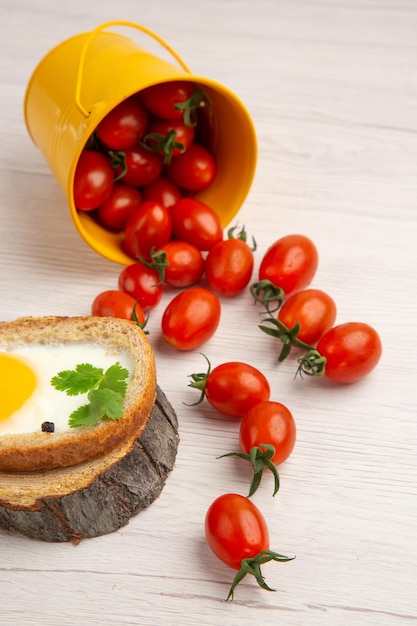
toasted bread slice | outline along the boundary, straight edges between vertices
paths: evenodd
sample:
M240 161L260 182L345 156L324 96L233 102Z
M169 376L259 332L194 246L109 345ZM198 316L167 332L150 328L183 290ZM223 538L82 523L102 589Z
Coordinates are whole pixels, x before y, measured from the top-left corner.
M0 436L0 471L37 471L71 466L100 457L109 453L117 447L130 441L132 447L146 425L151 414L156 394L156 377L154 357L151 346L145 334L136 323L125 320L107 317L24 317L11 322L0 322L0 351L13 351L14 347L30 344L57 345L76 343L100 345L115 356L115 363L119 352L128 350L132 358L133 368L124 400L124 416L118 420L103 419L92 426L71 428L63 432L50 433L41 431L16 434L7 434Z

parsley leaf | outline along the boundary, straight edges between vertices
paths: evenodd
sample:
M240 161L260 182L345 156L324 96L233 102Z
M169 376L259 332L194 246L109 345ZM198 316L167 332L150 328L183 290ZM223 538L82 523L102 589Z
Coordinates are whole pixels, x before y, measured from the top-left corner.
M129 374L128 370L120 366L118 362L107 369L103 378L100 384L100 389L110 389L117 392L123 396L125 395L127 388L127 383L126 379L128 378Z
M127 389L127 379L129 375L129 371L117 362L104 372L102 368L95 367L90 364L78 364L74 370L63 370L51 379L51 383L58 391L64 391L70 396L87 393L88 404L81 406L72 412L69 418L69 424L70 428L81 426L92 426L101 419L117 420L123 418L124 408L123 400Z
M66 391L67 395L72 396L87 392L100 383L104 375L103 369L95 367L93 365L86 363L76 365L75 370L66 370L62 371L52 378L51 383L55 388L61 391Z

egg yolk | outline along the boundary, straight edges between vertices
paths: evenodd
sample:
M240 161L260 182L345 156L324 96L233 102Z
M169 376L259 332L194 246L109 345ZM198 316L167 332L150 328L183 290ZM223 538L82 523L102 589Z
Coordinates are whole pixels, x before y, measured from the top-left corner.
M0 421L5 420L11 416L15 411L19 409L32 394L36 388L37 382L36 375L26 363L18 357L9 353L0 353Z

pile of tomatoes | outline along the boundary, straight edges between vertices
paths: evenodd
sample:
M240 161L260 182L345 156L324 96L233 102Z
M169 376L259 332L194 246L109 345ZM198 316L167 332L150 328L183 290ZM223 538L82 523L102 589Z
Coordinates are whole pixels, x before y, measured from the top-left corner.
M143 254L143 240L137 223L150 218L143 214L150 213L155 223L154 233L157 237L153 244L166 243L171 235L170 207L183 197L187 197L210 186L215 179L217 172L216 162L209 148L211 133L211 103L205 93L191 82L183 81L172 81L151 86L124 100L108 113L98 125L81 154L75 171L73 192L75 208L80 211L88 211L103 226L112 231L123 231L123 245L126 253L134 259Z
M92 315L131 318L145 329L148 316L161 300L164 289L174 293L161 316L161 333L167 343L178 350L194 350L209 340L219 327L222 307L227 300L248 288L255 303L262 304L264 315L258 329L282 344L277 359L281 363L294 349L298 355L298 374L322 376L339 383L351 383L369 374L379 362L382 348L378 333L368 324L356 321L335 325L337 310L333 297L321 290L308 288L318 269L318 253L313 241L301 234L286 235L273 242L262 256L256 281L251 283L254 266L255 239L249 241L245 228L231 227L225 236L219 217L212 208L192 196L213 183L217 173L215 161L207 147L210 143L209 100L191 83L177 81L151 87L121 103L101 122L80 158L75 176L74 199L78 210L94 212L95 218L107 228L123 231L123 247L133 261L119 272L116 288L98 294L92 304ZM269 382L261 372L247 363L230 361L213 368L208 360L208 371L191 375L190 386L200 391L199 403L205 398L215 410L240 421L239 450L223 456L235 455L252 464L253 478L247 496L231 493L223 494L212 503L206 515L205 531L208 544L219 559L238 570L227 597L233 597L235 586L248 574L253 575L260 586L269 590L261 571L261 565L271 560L283 562L293 559L270 550L268 528L263 515L250 499L260 485L264 470L270 470L274 477L274 496L279 488L278 466L291 456L296 440L296 424L291 411L282 403L271 400Z

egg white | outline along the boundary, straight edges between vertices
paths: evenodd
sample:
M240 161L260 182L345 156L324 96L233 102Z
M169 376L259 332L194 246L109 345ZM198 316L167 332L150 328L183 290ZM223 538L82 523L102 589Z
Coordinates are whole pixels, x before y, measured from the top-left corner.
M130 353L126 350L111 353L101 346L87 342L48 345L32 344L16 346L1 350L18 356L28 364L37 377L37 384L33 393L20 408L8 418L0 421L0 435L19 434L35 432L41 432L41 426L44 421L54 422L54 432L63 432L69 430L68 419L73 411L87 402L86 393L75 396L69 396L64 392L56 390L51 384L52 377L64 370L71 370L81 363L88 363L96 367L106 369L117 362L128 370L131 378L133 370L133 359Z

